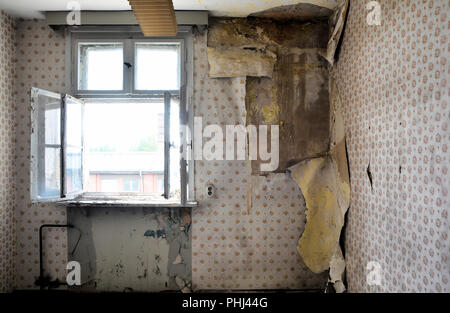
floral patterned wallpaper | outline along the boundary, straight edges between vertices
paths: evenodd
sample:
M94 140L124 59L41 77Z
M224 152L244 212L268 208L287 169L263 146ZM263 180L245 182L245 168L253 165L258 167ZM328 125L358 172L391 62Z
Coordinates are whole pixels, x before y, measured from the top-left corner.
M16 50L15 43L15 21L3 11L0 11L0 292L6 292L10 291L14 288L15 264L15 245L16 247L14 222L15 202L15 126L14 78L15 62L15 54Z
M333 72L342 100L345 120L352 181L352 199L346 234L346 251L348 287L350 292L449 292L450 267L449 252L450 163L449 146L450 133L449 76L449 22L450 2L446 0L407 0L403 1L387 0L377 1L381 6L381 26L369 26L365 19L369 12L365 6L368 1L358 1L350 2L350 10L338 63ZM366 266L371 261L378 262L381 275L381 286L367 285L366 276L375 268ZM372 176L373 186L371 186L368 172Z
M15 161L17 176L16 186L17 254L17 270L16 285L17 289L24 289L37 288L34 284L35 280L39 275L39 226L45 223L66 224L66 208L48 204L31 205L29 196L30 130L30 87L36 87L56 92L65 92L65 46L64 36L55 32L48 27L45 21L39 20L28 20L18 22L16 37L17 37L16 98L16 157ZM54 279L58 278L65 281L65 265L67 261L67 234L65 229L56 228L44 230L44 271Z

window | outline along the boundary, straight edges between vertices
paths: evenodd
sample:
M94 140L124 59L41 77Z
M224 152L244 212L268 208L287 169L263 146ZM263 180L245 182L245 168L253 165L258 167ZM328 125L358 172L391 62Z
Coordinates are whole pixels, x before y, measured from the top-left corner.
M136 69L135 74L136 90L179 90L180 73L179 69L180 63L179 57L180 53L180 45L175 43L135 43L135 49Z
M79 27L69 30L67 38L71 63L67 75L72 96L33 88L31 92L32 114L31 159L31 198L33 202L67 200L78 201L90 199L94 204L97 197L104 199L147 200L151 203L169 201L183 205L192 205L193 193L192 162L181 156L190 153L191 139L181 137L182 126L190 126L192 115L190 108L191 82L188 78L192 68L192 41L189 29L181 29L179 36L172 38L146 38L136 29L127 28L127 32L109 28L95 29Z
M135 192L158 195L164 194L164 188L156 188L156 183L150 184L153 178L164 179L164 156L165 142L164 131L165 127L164 114L165 107L163 99L142 99L138 101L126 101L104 102L104 100L86 101L85 105L86 137L86 164L89 181L88 192ZM102 181L105 179L117 181L117 187L106 190ZM179 192L173 188L177 185L172 182L171 193ZM178 135L171 130L172 138ZM172 123L178 122L174 118ZM129 183L132 179L135 183Z
M81 43L78 43L78 90L123 90L123 66L124 62L123 53L123 43Z

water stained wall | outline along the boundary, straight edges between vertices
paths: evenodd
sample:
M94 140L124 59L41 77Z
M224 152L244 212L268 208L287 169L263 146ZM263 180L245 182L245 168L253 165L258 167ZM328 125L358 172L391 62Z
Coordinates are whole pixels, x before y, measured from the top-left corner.
M211 77L220 77L247 76L246 85L246 97L247 125L278 125L280 129L280 158L277 172L285 172L287 168L305 159L325 153L328 149L329 137L329 119L328 64L322 55L326 49L328 37L328 25L324 22L304 23L293 20L283 21L255 18L246 19L211 19L208 36L208 53ZM261 175L260 166L262 161L256 159L252 164L252 173ZM259 52L260 56L254 54L243 67L241 60L245 60L249 50ZM217 61L220 57L230 60L240 60L236 62L220 62L221 68L217 70ZM269 57L273 58L273 62L262 62ZM262 68L256 74L254 68Z

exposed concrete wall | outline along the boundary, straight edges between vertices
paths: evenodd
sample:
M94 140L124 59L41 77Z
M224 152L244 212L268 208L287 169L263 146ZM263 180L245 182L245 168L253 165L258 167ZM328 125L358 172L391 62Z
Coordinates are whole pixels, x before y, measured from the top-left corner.
M273 79L252 77L248 79L246 88L247 92L248 124L255 125L269 125L278 124L280 128L280 160L278 171L283 172L289 167L304 159L323 154L327 151L329 140L329 116L328 71L326 60L321 57L317 53L293 49L292 51L278 54L278 61L274 70ZM260 161L253 161L252 165L253 173L258 173L260 168Z
M321 56L327 47L328 35L328 26L326 22L302 23L295 21L281 22L265 19L252 18L254 19L211 19L208 36L209 77L218 77L221 72L223 77L235 77L237 72L242 76L248 76L246 82L247 125L280 125L280 160L278 172L285 172L287 168L302 160L323 154L328 150L329 138L329 123L328 62ZM272 62L265 62L263 67L257 57L246 57L248 50L257 51L265 56L270 54ZM229 62L221 62L217 66L216 54L211 51L218 51L229 56ZM259 173L261 161L252 161L253 174ZM247 60L247 66L242 66L241 60ZM257 68L263 69L256 73ZM253 71L246 71L249 67Z

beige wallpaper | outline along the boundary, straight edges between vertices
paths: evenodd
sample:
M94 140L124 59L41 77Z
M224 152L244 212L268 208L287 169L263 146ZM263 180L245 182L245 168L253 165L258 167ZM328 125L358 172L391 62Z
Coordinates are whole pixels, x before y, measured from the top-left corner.
M316 275L307 269L296 250L297 241L304 229L305 221L305 202L297 185L285 174L274 174L267 177L250 175L251 171L249 161L195 161L195 180L196 194L200 207L193 209L192 251L193 289L198 290L245 289L304 289L323 288L327 280L325 275ZM245 78L213 79L208 78L208 61L206 53L206 32L194 37L194 109L195 115L203 118L204 126L215 124L223 126L228 125L246 125L245 96ZM207 184L215 185L217 198L207 198Z
M16 137L16 158L15 162L17 174L16 188L17 250L17 289L24 289L35 288L34 281L39 275L39 226L44 223L61 224L66 224L66 209L49 204L31 205L29 194L29 164L30 155L29 151L30 129L30 90L32 86L56 92L64 92L64 75L65 55L64 38L50 29L44 21L33 20L18 22L17 35L16 102ZM67 237L65 229L52 229L44 232L44 271L54 279L65 280L65 266L67 258Z
M15 229L14 225L15 197L15 171L14 164L15 144L14 146L15 132L14 74L15 66L15 21L3 11L0 11L0 292L7 292L12 290L14 286L15 261L14 257L15 251Z
M449 0L398 1L388 0L378 1L381 5L381 26L370 26L365 22L368 12L365 8L366 1L352 1L339 60L334 73L342 99L347 133L352 183L352 199L346 235L347 278L350 292L450 292L449 236L450 178L448 171L450 167L449 142L450 137L449 74L449 20L450 4ZM378 262L381 270L381 286L370 286L366 283L367 265L371 261ZM367 172L369 164L373 182L372 189Z

